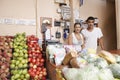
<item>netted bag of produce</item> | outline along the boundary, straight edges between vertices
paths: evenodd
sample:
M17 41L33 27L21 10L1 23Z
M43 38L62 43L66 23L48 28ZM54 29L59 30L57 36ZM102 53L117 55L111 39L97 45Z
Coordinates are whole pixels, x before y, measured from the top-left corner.
M119 64L120 64L120 55L115 55L116 62Z
M81 69L73 68L69 68L62 70L64 75L66 79L67 80L99 80L97 75L99 71L99 69L98 68L93 66L94 65L89 65Z
M105 68L100 70L98 75L99 79L100 80L114 80L113 74L112 73L110 69Z
M80 80L78 78L78 74L80 71L80 69L74 68L64 68L63 67L62 72L66 80Z
M94 61L94 65L100 69L108 67L108 65L107 61L103 58L97 58L95 62Z
M116 63L116 59L115 58L110 52L103 50L99 52L99 56L105 59L110 63Z
M88 54L86 55L81 55L81 57L85 59L88 63L92 63L96 61L97 58L99 58L98 55L94 54Z
M87 61L84 59L80 57L75 58L71 59L70 64L73 68L82 68L86 66L87 65Z
M112 64L108 67L110 68L112 72L114 77L117 78L119 78L120 80L120 64Z
M79 78L76 80L99 80L97 74L99 73L99 69L92 64L89 65L82 69L81 70L78 74L77 77Z

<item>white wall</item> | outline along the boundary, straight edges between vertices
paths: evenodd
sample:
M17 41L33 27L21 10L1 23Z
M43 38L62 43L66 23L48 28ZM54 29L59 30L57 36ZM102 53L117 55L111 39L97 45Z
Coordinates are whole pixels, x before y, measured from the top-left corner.
M0 17L1 19L6 18L21 19L29 19L27 20L31 19L35 19L35 2L32 0L0 0ZM14 25L0 24L0 35L15 35L15 33L20 32L26 32L28 36L29 35L32 34L36 34L36 28L37 27L33 26L17 25L13 24Z

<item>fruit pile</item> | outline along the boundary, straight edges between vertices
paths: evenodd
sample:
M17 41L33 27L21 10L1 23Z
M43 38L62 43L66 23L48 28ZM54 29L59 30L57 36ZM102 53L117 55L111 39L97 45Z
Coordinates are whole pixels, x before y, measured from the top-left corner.
M30 75L33 80L46 80L45 75L46 77L47 72L46 74L46 68L44 68L44 60L42 56L41 49L38 43L38 38L37 38L33 35L29 36L27 38L28 51L28 55L30 57L28 59L29 63L29 67L30 67L28 72L29 72Z
M28 73L27 69L17 69L19 70L15 69L17 70L12 70L11 73L13 75L15 75L11 77L11 80L29 80L30 79L30 75Z
M12 55L12 45L13 37L9 36L0 36L0 80L8 80L10 76L10 62Z
M13 56L11 62L10 68L12 69L11 72L12 76L11 79L13 80L15 80L18 79L16 80L20 79L20 80L24 79L28 80L28 77L24 76L26 75L30 75L27 73L28 63L28 58L27 47L28 47L26 43L26 34L25 33L19 34L20 33L16 34L13 40L13 48L14 52L13 50ZM18 77L22 75L25 77ZM17 74L13 73L16 72L17 72ZM26 70L25 71L25 72L22 71Z

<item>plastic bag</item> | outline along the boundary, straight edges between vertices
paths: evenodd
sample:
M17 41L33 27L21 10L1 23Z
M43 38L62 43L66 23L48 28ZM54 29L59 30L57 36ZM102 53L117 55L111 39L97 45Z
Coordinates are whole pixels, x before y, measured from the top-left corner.
M58 45L51 45L47 46L47 52L46 50L47 54L46 55L50 54L48 55L50 56L46 56L49 58L54 58L56 66L57 65L61 65L62 62L66 54L65 49L62 47ZM54 56L55 57L53 57L53 56Z
M117 78L119 78L120 80L120 65L118 64L112 64L109 66L112 72L114 77Z
M88 63L94 63L98 57L96 54L88 54L86 59Z
M115 55L116 62L120 64L120 55Z
M81 70L78 75L78 79L74 79L77 80L99 80L97 75L99 71L99 69L93 65L89 64L91 65L89 65L82 69Z
M93 66L95 65L89 65L81 69L75 68L66 68L62 70L64 75L66 79L67 80L99 80L97 75L99 71L100 70L96 67Z
M99 79L100 80L114 80L113 74L112 74L111 70L106 68L107 69L101 69L98 75Z
M97 58L95 62L94 61L94 65L100 69L105 68L109 67L108 66L108 64L106 60L102 58Z
M80 80L77 78L78 72L79 74L80 69L74 68L66 68L62 69L62 71L64 75L64 77L68 80Z

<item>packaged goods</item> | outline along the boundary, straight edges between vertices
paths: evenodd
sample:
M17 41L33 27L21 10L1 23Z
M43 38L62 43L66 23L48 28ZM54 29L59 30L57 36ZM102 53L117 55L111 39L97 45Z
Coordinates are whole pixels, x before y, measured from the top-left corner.
M86 66L87 65L87 61L84 59L80 57L75 58L71 59L70 64L72 67L73 68L82 68Z
M77 57L77 52L72 51L66 54L64 59L63 60L63 64L65 65L69 64L70 60L75 57Z
M107 60L109 63L116 63L116 59L115 58L110 52L103 50L101 51L100 51L98 55L103 58Z

